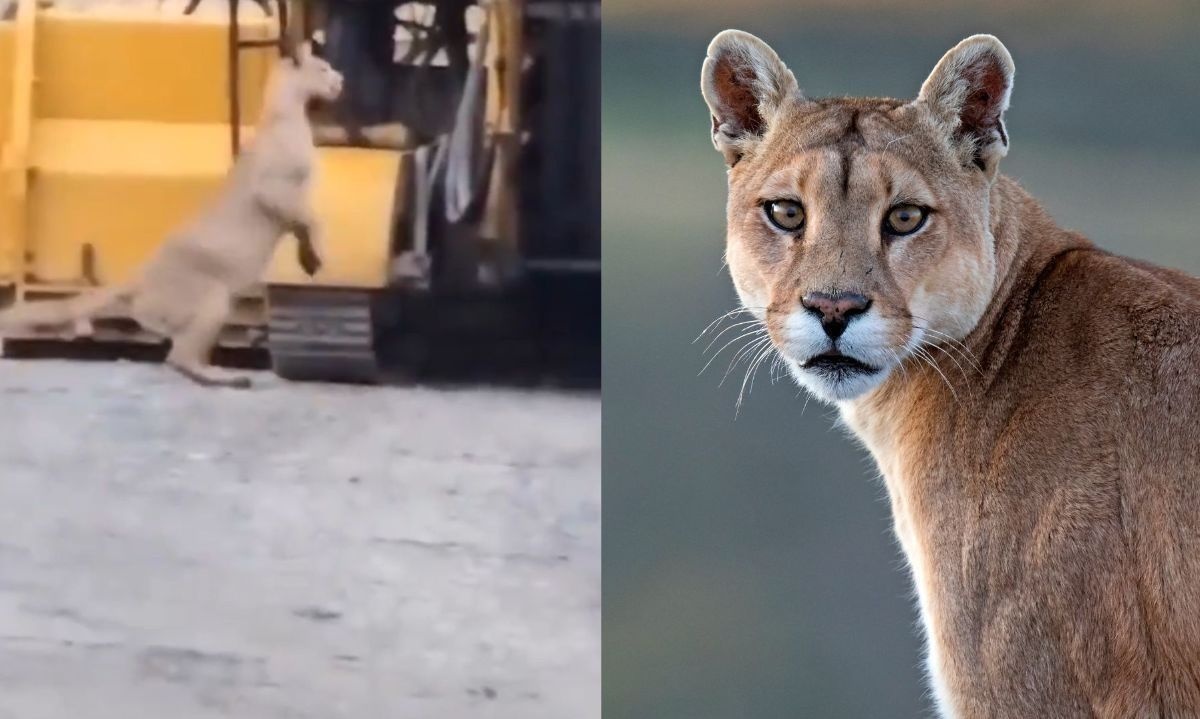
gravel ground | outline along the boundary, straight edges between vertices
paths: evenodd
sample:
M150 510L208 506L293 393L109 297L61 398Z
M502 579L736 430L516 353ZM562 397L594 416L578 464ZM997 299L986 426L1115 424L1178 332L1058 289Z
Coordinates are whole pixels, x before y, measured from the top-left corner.
M598 395L477 389L376 388L291 384L259 372L252 391L204 390L155 365L53 361L0 361L0 706L2 719L182 719L220 717L587 719L600 716L600 401Z

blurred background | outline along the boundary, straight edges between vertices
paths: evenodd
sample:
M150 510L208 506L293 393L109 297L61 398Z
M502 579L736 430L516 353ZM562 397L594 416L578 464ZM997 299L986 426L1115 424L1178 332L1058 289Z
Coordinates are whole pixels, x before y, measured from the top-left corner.
M1083 231L1104 248L1200 273L1200 37L1200 4L1192 2L920 2L605 0L603 89L604 693L605 717L917 717L930 715L911 591L881 484L866 453L833 426L833 409L807 401L789 381L770 385L764 370L735 419L740 370L719 388L728 353L701 376L704 343L691 343L709 322L736 305L723 264L725 169L709 138L709 119L698 88L700 66L710 37L729 26L753 32L775 46L809 96L858 95L912 97L943 52L967 35L985 31L999 36L1014 55L1017 71L1008 124L1012 147L1000 170L1019 179L1064 226Z

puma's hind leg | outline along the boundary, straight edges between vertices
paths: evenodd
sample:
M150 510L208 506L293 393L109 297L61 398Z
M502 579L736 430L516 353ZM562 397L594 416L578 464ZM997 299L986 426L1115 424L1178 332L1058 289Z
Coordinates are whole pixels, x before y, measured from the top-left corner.
M230 313L232 301L230 294L225 288L213 286L197 305L189 322L172 336L172 347L166 359L166 364L186 377L203 386L246 389L252 385L249 377L228 374L213 367L210 363L211 354L222 328Z

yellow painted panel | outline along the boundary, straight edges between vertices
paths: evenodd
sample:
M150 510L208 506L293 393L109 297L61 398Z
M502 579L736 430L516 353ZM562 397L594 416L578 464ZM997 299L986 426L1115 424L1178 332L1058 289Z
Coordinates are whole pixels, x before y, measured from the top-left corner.
M170 232L179 226L217 190L229 166L228 130L223 125L63 120L44 120L34 124L30 164L35 168L29 194L29 236L33 256L30 268L37 282L81 282L83 245L92 244L95 250L97 280L106 284L128 279Z
M30 162L35 169L30 188L29 231L33 253L31 269L39 283L81 283L83 246L90 243L95 249L97 279L104 284L127 280L171 230L179 226L216 191L229 167L227 128L222 125L70 120L41 120L34 125ZM401 163L401 152L350 148L320 148L314 201L327 248L326 265L313 281L297 267L294 239L285 240L269 272L269 282L347 287L381 287L386 285L394 200Z
M332 147L318 149L318 170L314 201L318 218L323 228L326 255L323 270L310 280L297 265L295 240L288 238L281 244L267 277L270 283L339 287L378 288L386 285L394 204L402 153L394 151Z
M12 106L14 46L15 28L13 22L0 22L0 142L7 143L10 135ZM13 284L18 278L15 260L17 256L20 239L7 229L14 227L11 213L20 210L7 201L0 201L0 243L0 284Z
M15 37L14 26L13 22L0 22L0 136L7 139L11 117L11 105L13 81L14 41Z
M83 246L89 243L94 247L96 278L103 285L128 280L170 232L217 188L215 182L201 177L167 177L154 179L131 176L105 178L95 175L65 175L38 182L29 200L29 232L32 239L33 257L29 268L35 281L43 283L79 283L83 281Z
M222 19L122 12L105 15L102 8L85 14L51 8L38 14L35 68L37 78L35 104L37 117L208 123L227 122L228 115L227 25ZM243 51L241 58L241 94L243 123L252 123L257 117L266 76L276 51L272 48L257 48ZM276 31L270 20L258 18L241 21L244 39L273 37Z
M224 175L230 164L229 129L225 124L176 124L128 121L42 120L34 124L30 162L41 173L67 172L106 176L113 174L136 175ZM245 127L242 136L249 137L253 128Z

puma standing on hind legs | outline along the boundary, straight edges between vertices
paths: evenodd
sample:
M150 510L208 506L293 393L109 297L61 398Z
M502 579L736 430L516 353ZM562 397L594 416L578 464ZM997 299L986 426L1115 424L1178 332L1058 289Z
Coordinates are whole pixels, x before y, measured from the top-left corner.
M24 303L0 313L0 335L13 329L70 328L108 310L123 307L142 327L171 339L172 345L165 362L172 368L204 386L250 387L249 378L227 376L210 367L210 354L229 315L234 296L259 282L282 236L292 232L299 242L298 262L309 275L317 273L323 258L309 198L316 156L306 107L314 100L333 101L341 93L342 76L325 61L314 56L308 43L301 45L294 57L280 62L269 82L262 115L251 144L239 156L216 197L189 223L169 236L131 283L64 300Z
M968 38L944 55L913 101L856 98L808 99L773 50L752 35L728 30L714 38L702 70L702 92L710 110L713 140L728 164L727 254L732 281L746 310L761 322L798 383L839 408L844 422L870 451L884 476L899 541L912 573L927 641L928 670L938 711L947 718L1200 717L1200 281L1180 272L1112 255L1054 224L1038 203L997 169L1010 144L1004 123L1015 67L1000 41L984 34Z

